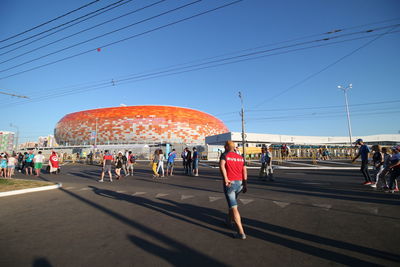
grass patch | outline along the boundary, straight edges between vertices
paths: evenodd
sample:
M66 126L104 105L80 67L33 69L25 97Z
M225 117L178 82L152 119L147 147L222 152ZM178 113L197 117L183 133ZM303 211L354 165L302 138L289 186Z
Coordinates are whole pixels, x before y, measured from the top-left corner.
M16 190L31 188L39 187L44 186L53 185L55 184L51 182L37 181L28 180L14 179L8 179L0 178L0 192L4 192Z

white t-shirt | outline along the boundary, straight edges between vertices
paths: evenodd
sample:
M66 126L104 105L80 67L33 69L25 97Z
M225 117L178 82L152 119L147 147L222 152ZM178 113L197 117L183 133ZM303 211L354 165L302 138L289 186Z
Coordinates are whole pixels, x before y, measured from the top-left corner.
M8 166L15 166L16 162L17 161L15 157L11 157L9 158L8 159Z
M38 154L36 155L35 155L34 159L35 163L43 163L44 157L42 154Z

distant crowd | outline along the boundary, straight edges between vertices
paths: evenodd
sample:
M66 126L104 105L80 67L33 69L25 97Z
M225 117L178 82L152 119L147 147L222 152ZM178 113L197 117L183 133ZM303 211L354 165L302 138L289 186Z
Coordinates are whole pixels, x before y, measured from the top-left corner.
M39 176L43 167L43 163L46 161L45 157L42 153L42 151L38 151L35 155L32 149L29 152L9 154L5 152L0 154L0 177L6 178L10 178L14 176L16 171L23 173L27 175L34 175ZM48 169L49 173L59 173L59 158L56 152L54 150L47 161L49 162Z

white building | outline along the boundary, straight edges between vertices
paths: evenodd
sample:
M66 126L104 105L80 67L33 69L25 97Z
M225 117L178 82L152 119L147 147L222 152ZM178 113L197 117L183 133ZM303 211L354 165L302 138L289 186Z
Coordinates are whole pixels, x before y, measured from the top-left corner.
M248 147L260 147L264 144L268 145L273 144L309 145L348 145L349 141L349 137L321 136L300 136L290 135L268 134L250 133L246 133L246 142ZM379 134L381 135L359 136L353 136L353 142L359 138L363 139L366 144L377 144L390 146L400 144L400 134ZM207 145L223 145L227 141L233 141L240 146L242 141L242 136L241 132L230 132L222 134L216 135L206 137L205 141Z

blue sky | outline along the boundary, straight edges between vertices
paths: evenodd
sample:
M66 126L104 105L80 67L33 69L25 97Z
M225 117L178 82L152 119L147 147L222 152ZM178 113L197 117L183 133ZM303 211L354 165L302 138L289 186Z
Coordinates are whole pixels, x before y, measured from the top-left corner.
M246 127L248 132L306 135L346 136L347 132L343 93L337 89L337 85L353 84L349 97L353 135L364 135L399 132L400 98L397 94L400 82L400 36L400 27L393 26L400 23L400 2L396 0L322 1L280 1L246 0L201 16L96 51L98 47L190 16L230 2L204 0L166 15L6 71L4 70L25 62L191 2L168 0L133 14L4 63L0 64L0 89L5 92L29 96L29 101L0 94L2 118L0 122L0 130L14 130L8 125L12 123L20 128L21 141L36 140L37 136L51 134L55 125L65 114L88 109L117 106L121 104L132 105L156 104L194 108L214 115L224 121L231 131L240 131L240 100L237 92L242 90L246 112ZM2 0L0 11L0 40L19 33L83 5L91 1ZM120 7L21 48L0 56L1 62L84 29L157 1L132 1ZM222 61L233 64L210 67L206 64L200 66L205 68L176 74L122 82L122 78L141 73L147 74L165 70L171 66L190 62L194 64L203 63L206 58L219 59L271 48L277 54L240 62ZM102 0L93 5L18 37L0 43L2 47L93 11L116 1ZM89 50L90 52L61 62L11 77L7 76ZM347 55L343 60L289 90L294 85ZM322 47L303 48L329 42L337 42ZM18 45L13 45L0 50L3 54ZM338 37L324 42L315 40L334 36ZM344 30L334 34L322 34L336 29ZM107 85L95 90L92 86L100 83ZM309 45L298 45L309 40ZM290 45L297 51L288 51ZM361 39L341 42L353 38ZM370 28L376 31L366 33Z

